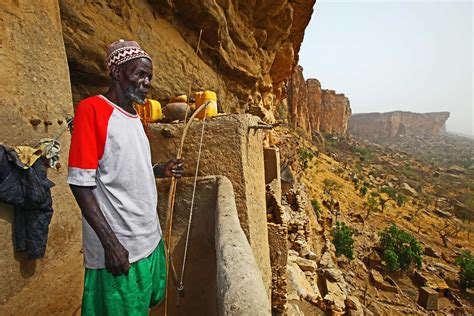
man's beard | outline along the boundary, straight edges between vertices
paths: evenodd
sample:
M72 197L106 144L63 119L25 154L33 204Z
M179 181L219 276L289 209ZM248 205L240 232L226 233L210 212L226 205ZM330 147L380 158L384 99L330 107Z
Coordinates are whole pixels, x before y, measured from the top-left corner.
M137 92L137 88L130 86L125 92L125 98L131 103L145 104L146 102L145 97L141 97Z

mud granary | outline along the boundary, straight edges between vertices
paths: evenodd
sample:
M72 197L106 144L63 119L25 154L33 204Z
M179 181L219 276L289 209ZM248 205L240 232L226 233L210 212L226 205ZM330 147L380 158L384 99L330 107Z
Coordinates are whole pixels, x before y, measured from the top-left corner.
M241 313L251 306L269 314L272 274L266 216L265 173L279 175L279 163L264 164L264 131L251 129L260 122L272 123L278 118L293 122L297 119L290 110L285 117L279 117L280 109L287 106L288 80L296 68L300 46L313 10L314 0L294 1L230 1L118 0L114 1L68 0L47 0L39 2L20 0L7 0L0 2L0 142L11 146L22 145L34 146L40 139L53 136L64 127L67 117L74 114L74 104L85 97L103 92L108 84L105 60L105 50L108 44L121 38L137 40L150 54L155 64L151 97L166 102L170 97L186 92L191 81L193 90L216 90L223 112L235 114L210 120L207 125L199 175L194 236L191 241L206 250L206 256L197 257L191 250L188 274L199 275L195 281L209 283L209 295L202 293L196 296L207 302L200 307L208 314ZM67 163L70 135L66 132L59 138L62 148L59 170L49 170L48 177L56 184L52 189L54 214L49 229L49 238L45 258L33 260L15 252L13 246L14 212L10 205L0 203L0 270L0 314L75 314L80 312L83 273L82 258L81 215L66 183ZM180 124L159 124L148 126L154 161L160 161L174 155L182 128ZM178 186L177 229L174 250L179 258L182 244L182 227L189 202L190 180L185 180ZM184 153L189 175L193 174L199 123L190 130ZM160 210L166 201L166 183L159 182ZM195 53L200 28L204 31L199 51ZM319 123L308 123L313 131L318 131ZM241 279L242 270L248 272L248 278ZM182 308L194 309L192 302ZM190 285L189 293L196 291Z

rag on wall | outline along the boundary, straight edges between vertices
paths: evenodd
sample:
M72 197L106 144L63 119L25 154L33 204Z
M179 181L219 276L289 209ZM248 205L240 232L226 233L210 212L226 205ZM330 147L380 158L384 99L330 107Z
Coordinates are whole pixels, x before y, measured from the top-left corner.
M30 168L25 169L25 165L20 160L15 150L0 145L0 201L6 203L14 205L15 207L14 237L16 250L20 252L27 252L30 258L39 258L43 257L45 253L49 226L53 213L51 192L50 188L55 185L47 177L46 167L42 158L38 159Z

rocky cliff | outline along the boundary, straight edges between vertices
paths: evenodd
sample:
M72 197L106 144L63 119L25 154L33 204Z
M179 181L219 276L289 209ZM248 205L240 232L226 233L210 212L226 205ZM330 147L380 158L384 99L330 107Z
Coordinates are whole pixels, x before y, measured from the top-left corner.
M7 0L0 3L0 84L5 89L0 89L0 142L10 145L36 145L40 138L54 137L65 124L65 117L73 113L72 104L87 96L104 92L108 84L105 62L105 51L108 44L121 38L136 40L150 53L154 61L154 73L152 97L164 100L171 96L187 92L192 82L192 90L211 89L216 91L223 109L227 112L252 112L270 121L274 118L275 104L286 98L286 81L296 65L305 28L311 17L315 0L240 1L234 0L175 1L171 0L53 0L38 2L22 0ZM12 206L0 204L0 222L1 246L0 267L7 272L0 280L0 314L20 314L27 310L32 314L74 314L79 310L82 287L81 215L66 183L68 150L70 138L68 131L58 140L62 143L61 170L49 170L49 178L57 184L52 190L55 211L51 225L46 256L43 260L33 261L13 251L13 229L14 215ZM199 52L195 54L200 29L204 30Z
M450 112L417 113L396 111L385 113L374 113L358 114L352 115L349 121L348 133L358 138L372 140L387 140L394 139L400 136L409 135L418 135L427 136L438 135L444 128L445 123L449 117Z
M219 1L215 0L195 1L147 0L87 1L60 0L61 18L74 98L75 102L89 95L104 91L108 82L104 52L108 44L121 38L137 40L154 59L154 75L152 96L157 99L164 100L179 93L187 93L191 82L193 90L211 89L216 91L223 109L227 112L251 112L270 121L274 120L275 105L286 96L285 83L298 61L298 54L304 33L313 11L314 0L292 1L285 0L271 1L247 1L243 3L236 0ZM200 29L202 29L202 39L197 57L194 52L198 42Z
M305 80L303 74L303 68L299 65L292 74L288 83L288 119L291 127L301 131L309 136L314 132L322 132L341 134L345 134L346 132L351 111L349 99L343 94L339 94L332 90L321 89L321 83L316 79L311 79Z

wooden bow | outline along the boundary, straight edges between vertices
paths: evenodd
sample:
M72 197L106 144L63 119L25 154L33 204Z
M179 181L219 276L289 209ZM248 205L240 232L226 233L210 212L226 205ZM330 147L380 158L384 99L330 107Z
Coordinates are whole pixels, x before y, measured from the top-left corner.
M175 199L177 183L177 179L173 174L171 182L168 199L168 203L166 223L165 232L166 254L166 261L167 265L166 274L165 306L165 315L167 315L168 297L168 285L170 265L171 236L173 218ZM176 159L181 159L184 145L184 142L189 128L198 114L207 107L210 101L206 101L198 108L194 112L187 122L186 122L180 142L180 146L177 153Z

